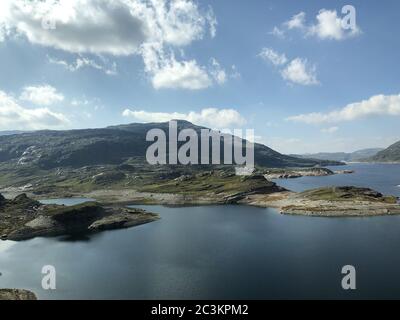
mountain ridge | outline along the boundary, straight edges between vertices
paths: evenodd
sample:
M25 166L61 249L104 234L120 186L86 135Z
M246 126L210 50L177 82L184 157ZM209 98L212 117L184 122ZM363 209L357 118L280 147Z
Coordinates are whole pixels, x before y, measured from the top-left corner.
M291 156L295 156L296 157L313 159L326 160L338 161L353 162L362 161L365 159L373 156L385 149L381 148L365 148L367 149L362 149L352 152L348 153L344 152L323 152L312 154L304 154L296 155L292 154Z
M163 130L168 135L169 122L162 123L134 123L94 129L57 130L44 130L4 136L0 136L0 143L2 147L0 151L0 163L16 161L20 164L34 164L44 169L49 169L59 167L81 167L89 165L114 164L122 164L126 159L134 157L145 157L147 148L152 142L146 142L146 135L149 130L156 128ZM255 161L256 165L267 167L309 167L323 165L339 165L339 162L310 159L301 159L281 154L265 145L255 144ZM178 131L189 128L199 131L207 128L198 126L186 121L178 121Z
M379 152L374 156L365 159L365 161L370 162L400 162L400 141L398 141L387 148Z

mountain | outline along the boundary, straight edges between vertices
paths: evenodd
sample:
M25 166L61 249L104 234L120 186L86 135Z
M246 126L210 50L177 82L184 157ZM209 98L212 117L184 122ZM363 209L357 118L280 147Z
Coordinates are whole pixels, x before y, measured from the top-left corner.
M156 128L168 133L169 123L150 123L146 124L136 123L97 129L90 129L59 131L39 131L22 133L17 135L8 135L0 136L0 163L16 163L22 165L27 164L34 165L42 169L50 169L62 167L73 167L77 168L85 166L112 164L123 164L126 160L134 158L145 162L146 149L154 142L146 142L146 135L149 130ZM324 161L313 159L302 159L281 154L261 144L255 144L255 161L257 165L268 167L310 167L320 165L338 165L338 162ZM178 121L178 131L185 129L193 129L197 132L204 128L185 121ZM223 145L220 150L223 154Z
M375 155L379 152L383 150L382 148L370 148L368 149L364 149L360 150L350 153L341 152L333 153L320 153L312 154L294 155L291 156L302 158L326 160L338 161L353 162L360 161L366 158L371 157Z
M400 141L390 146L386 149L367 159L366 160L366 161L373 162L400 162Z
M0 131L0 136L6 135L10 135L19 134L27 132L27 131L12 130L10 131Z

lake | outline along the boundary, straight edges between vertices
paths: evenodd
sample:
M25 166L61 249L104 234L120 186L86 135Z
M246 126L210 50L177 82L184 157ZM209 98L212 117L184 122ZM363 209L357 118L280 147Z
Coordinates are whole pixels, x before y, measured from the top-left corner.
M153 223L129 229L105 232L87 237L38 238L23 242L0 241L0 287L32 289L41 299L225 299L332 298L400 298L400 216L360 218L323 218L280 215L276 210L242 206L217 206L174 208L158 206L138 206L161 214L162 220ZM400 195L400 165L353 164L345 167L356 170L356 174L325 177L305 177L297 179L276 181L281 185L297 191L325 185L348 185L367 186L388 194ZM341 286L341 270L344 265L355 265L357 272L357 291L344 291ZM41 270L44 265L54 265L57 271L57 290L47 292L41 288ZM86 199L56 199L49 202L72 204L82 202Z

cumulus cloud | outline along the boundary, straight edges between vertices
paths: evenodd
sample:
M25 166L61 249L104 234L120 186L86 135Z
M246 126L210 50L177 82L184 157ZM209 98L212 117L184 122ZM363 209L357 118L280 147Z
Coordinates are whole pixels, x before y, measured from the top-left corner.
M174 50L187 46L194 41L203 39L208 29L211 37L215 37L217 21L211 7L201 8L194 0L77 0L73 1L35 0L2 0L0 9L0 39L18 36L23 36L32 43L54 48L77 54L106 54L116 56L141 55L145 64L145 69L156 88L173 88L194 89L205 88L210 85L211 73L194 60L180 61L176 60L173 54ZM103 68L90 60L81 58L72 65L60 61L58 62L71 70L79 69L86 65L98 69ZM166 78L172 71L176 71L180 74L171 80L169 85ZM183 83L190 78L191 86Z
M336 40L341 40L353 37L361 34L361 30L355 21L355 14L354 17L354 23L351 27L347 25L348 10L344 12L347 14L340 16L336 10L321 9L316 16L314 22L307 24L305 12L301 12L293 16L279 27L275 26L274 29L269 33L280 38L284 37L285 33L291 30L299 30L305 37L313 36L323 40L327 39Z
M366 100L349 104L341 109L326 113L317 112L297 115L287 118L287 120L309 124L316 124L331 123L347 121L351 121L371 116L389 115L390 116L400 116L400 94L398 95L376 95Z
M321 39L327 39L340 40L357 35L361 32L357 26L353 29L347 29L343 28L342 23L342 18L339 17L336 10L328 10L322 9L318 14L316 18L318 23L311 25L308 29L308 34L316 36Z
M274 66L278 68L283 79L284 79L290 83L308 86L313 85L319 84L316 74L316 66L308 63L306 59L296 58L289 62L285 54L281 54L277 52L270 48L263 48L258 56L265 60L270 62Z
M172 89L184 89L197 90L206 88L211 86L212 82L206 70L198 65L195 60L187 61L178 61L174 58L167 61L164 66L154 71L152 82L155 89L169 88Z
M292 17L292 18L284 23L284 27L285 25L288 30L294 29L303 29L305 26L305 19L306 15L304 12L300 12Z
M76 53L86 53L122 55L128 55L136 52L141 43L145 40L149 33L149 25L144 23L143 16L146 9L144 4L130 5L125 1L85 0L68 1L38 0L29 1L25 0L2 0L3 4L2 24L8 35L23 35L32 43Z
M49 63L59 65L72 72L75 72L83 68L92 68L103 72L108 75L117 75L117 66L114 61L111 65L101 64L92 59L84 57L78 57L75 61L70 63L64 60L60 59L53 58L49 56L47 56Z
M26 108L22 106L11 96L0 90L0 130L33 130L62 127L69 123L69 121L63 114L50 111L48 108Z
M277 52L270 48L263 48L261 52L259 54L260 57L267 61L271 62L273 65L278 66L286 64L288 60L287 59L285 55L286 54L281 54Z
M53 87L49 85L43 85L39 86L28 86L24 88L20 96L20 100L28 101L34 104L41 106L48 106L64 100L64 96L60 93Z
M233 109L227 109L207 108L198 112L180 113L176 112L170 113L155 112L139 111L127 109L123 111L123 116L133 118L138 121L143 122L166 122L172 120L185 120L200 125L208 126L214 128L220 128L236 126L243 126L247 121L242 117L240 113Z
M316 65L309 66L307 60L305 59L296 58L289 63L281 72L282 77L286 80L290 82L298 84L307 86L311 85L315 85L319 83L316 76Z

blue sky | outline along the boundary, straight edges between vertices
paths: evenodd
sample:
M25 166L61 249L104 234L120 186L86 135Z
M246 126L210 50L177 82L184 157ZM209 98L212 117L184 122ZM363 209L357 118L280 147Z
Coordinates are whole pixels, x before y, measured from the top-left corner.
M250 1L130 0L107 1L103 0L47 1L1 0L0 10L0 130L20 129L24 130L98 127L133 122L161 121L174 118L184 118L193 122L215 128L250 128L255 130L256 140L285 153L302 153L322 151L349 151L369 147L385 147L400 139L399 53L400 3L394 0L382 3L377 1ZM342 6L351 4L355 8L356 28L344 29L340 22L346 15L342 13Z

